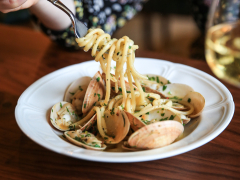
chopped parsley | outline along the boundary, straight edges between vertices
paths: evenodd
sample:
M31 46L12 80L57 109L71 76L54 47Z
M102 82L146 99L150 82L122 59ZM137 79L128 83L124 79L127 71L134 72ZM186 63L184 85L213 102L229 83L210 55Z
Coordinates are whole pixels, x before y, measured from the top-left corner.
M101 97L100 94L97 94L98 98L98 102L99 101Z
M111 87L113 88L111 89L115 91L115 87Z
M188 98L188 103L192 102L191 101L191 98Z
M157 83L160 83L159 78L157 75L156 78Z
M84 108L86 108L86 104L84 104Z
M94 93L94 98L96 95L96 93Z
M76 93L68 92L72 95L74 95Z
M60 101L60 106L62 109L62 103Z
M118 52L117 54L118 56L120 52Z
M100 80L100 77L96 78L97 82L101 81Z
M114 115L114 108L113 108L110 113L112 115Z
M145 87L142 87L143 91L146 92L145 89Z
M165 114L166 113L161 113L161 116L164 116Z
M149 115L149 112L145 113L148 115Z
M131 49L131 46L129 46L129 49Z
M127 91L127 93L131 93L131 91Z
M176 115L173 116L172 114L169 119L169 120L173 120L174 119Z
M53 108L52 111L53 113Z
M167 93L171 95L173 93L171 91L167 91L169 92Z
M120 87L118 88L120 92L122 92L122 88Z
M168 119L168 117L160 119L160 121L163 121Z
M166 90L167 86L165 84L162 89L164 92Z
M155 81L155 77L151 77L147 76L148 78L148 80L153 81Z
M168 84L172 84L171 83L168 79Z
M182 99L177 97L178 96L173 96L175 97L170 97L169 99L179 100L183 100Z

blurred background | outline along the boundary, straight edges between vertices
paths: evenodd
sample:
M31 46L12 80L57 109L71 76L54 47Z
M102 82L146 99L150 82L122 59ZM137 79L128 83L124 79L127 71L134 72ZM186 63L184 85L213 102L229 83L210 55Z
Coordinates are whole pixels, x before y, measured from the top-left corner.
M203 45L204 39L204 35L200 33L200 32L193 18L192 13L192 9L189 0L149 0L144 6L142 11L139 13L122 28L116 31L113 35L113 37L119 38L125 35L127 35L136 42L134 44L138 44L141 49L145 48L144 49L183 57L187 57L204 60L204 49ZM8 24L15 26L20 26L32 29L36 31L40 31L36 25L31 21L31 16L28 10L21 10L21 11L4 14L0 12L0 23Z

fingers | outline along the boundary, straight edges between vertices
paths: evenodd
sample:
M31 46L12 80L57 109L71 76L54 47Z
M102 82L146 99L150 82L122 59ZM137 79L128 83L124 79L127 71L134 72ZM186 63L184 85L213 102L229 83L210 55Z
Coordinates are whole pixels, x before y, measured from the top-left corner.
M3 7L1 7L0 11L4 13L12 12L13 11L17 11L23 9L29 8L30 7L38 2L38 0L0 0L0 7L3 3Z

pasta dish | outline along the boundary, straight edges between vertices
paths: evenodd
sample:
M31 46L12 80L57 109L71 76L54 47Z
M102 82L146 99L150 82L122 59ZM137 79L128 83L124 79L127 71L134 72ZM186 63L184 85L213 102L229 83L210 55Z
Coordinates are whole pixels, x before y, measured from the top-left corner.
M61 131L64 131L64 137L73 143L81 147L94 150L107 150L113 144L127 151L133 151L158 148L171 144L183 133L185 125L193 118L198 117L201 113L205 105L205 99L200 93L196 92L188 85L176 83L172 83L164 77L157 75L142 75L134 68L135 52L139 47L130 39L126 36L119 39L112 38L101 29L90 29L85 37L76 39L77 43L86 51L91 50L91 54L101 66L102 72L98 72L91 78L81 78L73 82L67 89L65 95L64 100L54 105L51 110L50 119L54 127ZM112 66L112 60L116 65Z

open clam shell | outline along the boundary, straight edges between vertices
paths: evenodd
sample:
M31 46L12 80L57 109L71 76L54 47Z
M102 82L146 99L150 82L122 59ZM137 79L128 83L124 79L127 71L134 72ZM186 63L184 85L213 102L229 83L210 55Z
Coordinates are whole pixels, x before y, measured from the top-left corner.
M97 72L94 76L90 82L86 91L86 93L83 101L82 112L84 114L90 111L96 102L104 98L105 87L103 81L102 77L100 73L101 72Z
M205 99L200 93L196 92L190 92L181 100L189 103L194 107L194 111L189 115L188 116L188 117L193 118L198 117L200 115L204 108L205 104ZM180 101L179 103L181 103Z
M129 123L128 117L125 112L117 108L113 108L112 110L106 110L104 113L104 117L106 125L107 131L107 135L110 137L112 137L112 139L106 139L105 143L114 144L118 143L121 141L125 138L129 131L130 125L130 121Z
M152 124L144 127L133 133L128 140L128 143L130 147L140 149L152 149L162 147L170 144L183 132L184 128L182 124L176 121L164 121L155 123Z
M61 131L64 131L69 130L69 125L73 124L74 123L79 120L79 118L75 112L75 109L73 105L67 102L63 101L54 105L51 110L50 117L51 122L54 127Z
M87 141L86 141L81 138L81 134L77 133L77 131L68 131L64 132L64 134L68 140L74 144L83 148L89 149L92 150L103 151L107 146L105 144L101 143L101 146L97 145L97 143L93 144L93 143L87 143ZM87 134L91 134L89 138L94 137L95 137L97 142L99 141L93 134L89 133ZM92 141L94 142L94 140Z
M88 86L91 80L91 77L87 76L83 76L85 77L81 77L76 80L70 84L65 92L64 96L63 101L69 102L71 103L73 99L73 98L78 92L82 92L80 93L83 94L83 95L79 97L78 95L78 98L82 97L81 98L83 102L83 99Z
M161 121L172 120L177 121L182 124L182 122L181 117L170 110L169 109L159 108L160 109L156 109L149 112L141 116L142 122L143 120L146 124L150 124L155 123Z
M171 83L173 84L169 84L162 86L158 89L159 93L163 94L166 97L172 98L178 100L180 99L178 98L182 98L186 96L189 92L193 92L194 91L193 88L187 85L178 83Z
M130 124L131 128L135 131L136 131L141 128L147 125L144 123L132 114L126 111L125 112L128 117Z

